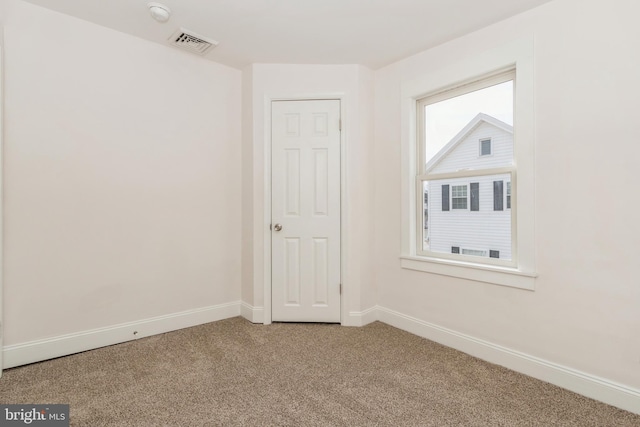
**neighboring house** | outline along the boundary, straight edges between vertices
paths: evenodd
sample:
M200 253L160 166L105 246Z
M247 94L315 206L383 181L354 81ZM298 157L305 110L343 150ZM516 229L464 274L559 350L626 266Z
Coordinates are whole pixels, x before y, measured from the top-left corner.
M430 181L428 185L428 216L429 250L434 251L507 259L511 259L511 182L509 173L474 177L446 179ZM465 169L486 169L507 167L513 164L513 127L493 117L480 113L428 162L426 170L428 174L435 174L453 172Z

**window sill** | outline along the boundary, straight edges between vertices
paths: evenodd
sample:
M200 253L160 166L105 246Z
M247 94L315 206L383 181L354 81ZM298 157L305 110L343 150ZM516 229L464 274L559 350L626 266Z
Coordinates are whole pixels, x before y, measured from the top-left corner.
M433 258L413 256L401 256L401 267L407 269L454 277L503 286L511 287L533 291L537 274L530 272L524 272L514 268L490 266L457 261L444 260Z

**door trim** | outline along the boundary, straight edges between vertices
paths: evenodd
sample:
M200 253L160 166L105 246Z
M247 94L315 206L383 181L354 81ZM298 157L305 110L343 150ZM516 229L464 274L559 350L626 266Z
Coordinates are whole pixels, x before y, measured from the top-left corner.
M272 137L271 133L272 115L272 102L277 101L335 100L340 101L340 118L341 122L340 145L340 169L341 173L340 182L341 195L340 200L340 244L341 248L340 271L342 287L340 302L340 324L343 325L348 316L346 303L349 286L346 277L346 252L347 232L345 228L348 203L346 196L346 158L347 154L346 145L348 128L346 124L345 115L346 109L344 93L326 93L317 94L286 96L265 96L264 103L264 176L263 225L264 231L263 264L264 302L263 323L267 325L272 323L272 292L271 247L272 243L270 226L271 222L271 202L272 194L271 183Z

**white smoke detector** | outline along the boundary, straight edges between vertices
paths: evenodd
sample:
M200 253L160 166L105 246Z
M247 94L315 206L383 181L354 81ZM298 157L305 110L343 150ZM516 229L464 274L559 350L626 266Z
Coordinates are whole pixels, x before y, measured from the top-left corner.
M170 17L171 11L168 7L162 4L154 2L147 3L151 15L157 22L163 23L168 21Z

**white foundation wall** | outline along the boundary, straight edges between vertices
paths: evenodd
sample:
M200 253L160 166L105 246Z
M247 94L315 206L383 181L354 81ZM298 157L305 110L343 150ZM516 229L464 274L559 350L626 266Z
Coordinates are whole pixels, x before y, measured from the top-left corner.
M4 349L22 351L20 345L91 331L96 331L163 317L163 326L137 325L138 336L214 319L222 311L227 315L239 315L240 286L241 168L240 150L241 72L175 49L158 45L16 0L3 1L5 117L4 162ZM129 331L107 340L119 341L135 337Z
M616 0L609 2L558 0L376 71L375 92L375 198L374 233L376 241L373 263L379 296L378 304L386 311L403 315L405 320L478 341L559 366L614 387L620 385L635 396L626 407L638 404L640 385L640 281L636 268L636 251L640 237L638 218L640 196L632 188L640 155L640 131L637 115L640 110L640 28L636 23L640 5L634 0ZM535 182L536 262L538 275L534 292L456 278L402 269L399 260L401 244L401 186L406 180L401 171L401 85L440 68L468 58L480 52L530 36L535 36Z

